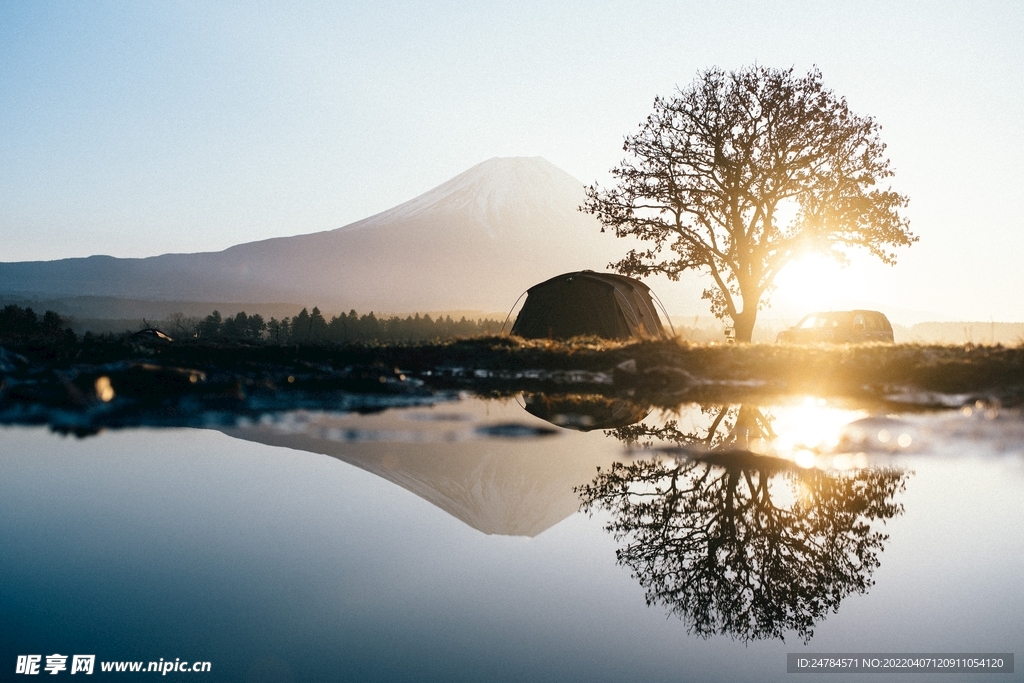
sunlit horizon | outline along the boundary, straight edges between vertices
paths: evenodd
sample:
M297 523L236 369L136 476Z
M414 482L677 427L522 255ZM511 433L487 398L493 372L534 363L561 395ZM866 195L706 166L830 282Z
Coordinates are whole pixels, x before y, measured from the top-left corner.
M771 311L840 308L859 302L909 311L933 312L951 320L1024 320L1024 302L999 294L1024 288L1024 273L1015 263L1024 246L1019 150L1024 146L1024 54L1018 47L1024 16L1020 3L996 2L982 10L954 5L809 6L794 2L716 6L593 5L433 8L397 3L375 10L311 1L293 7L262 5L258 9L169 2L159 5L9 3L0 8L0 145L5 162L0 170L0 262L31 261L103 255L126 257L217 251L242 243L336 229L406 202L491 157L541 156L584 183L603 182L622 155L621 142L648 116L655 96L667 96L711 66L733 69L754 63L804 72L817 66L827 86L881 125L896 188L911 198L907 215L920 242L899 253L895 268L853 265L830 284L798 264L782 275ZM700 304L701 283L659 287L659 297L681 300L672 313L688 314Z

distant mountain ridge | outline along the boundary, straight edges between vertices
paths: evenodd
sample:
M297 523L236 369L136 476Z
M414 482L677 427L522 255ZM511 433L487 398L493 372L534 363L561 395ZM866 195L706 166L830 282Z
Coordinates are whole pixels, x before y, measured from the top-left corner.
M599 271L626 251L611 234L601 234L597 219L577 211L585 196L582 183L544 159L513 157L487 160L418 197L376 215L334 230L240 244L219 252L161 255L137 260L98 256L42 262L0 263L0 293L39 296L101 296L156 300L272 302L293 301L342 309L401 311L455 309L506 310L527 287L561 272L590 268Z

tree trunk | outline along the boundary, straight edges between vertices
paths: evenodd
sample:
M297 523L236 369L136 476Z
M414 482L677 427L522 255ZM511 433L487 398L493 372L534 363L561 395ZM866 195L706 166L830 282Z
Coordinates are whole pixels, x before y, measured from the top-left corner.
M756 306L752 308L746 308L735 316L733 320L734 324L735 338L735 342L740 342L747 343L751 342L752 334L756 318Z

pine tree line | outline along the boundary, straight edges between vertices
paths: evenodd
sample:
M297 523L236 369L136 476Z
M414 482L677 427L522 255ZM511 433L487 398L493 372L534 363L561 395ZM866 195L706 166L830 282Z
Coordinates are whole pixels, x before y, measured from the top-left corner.
M502 323L494 319L467 320L464 315L458 321L449 316L433 318L429 315L378 317L372 312L360 316L355 310L326 319L317 306L310 311L304 307L295 317L265 320L260 314L247 315L244 311L223 319L217 310L203 319L187 318L181 314L175 314L166 322L170 335L183 338L190 337L208 340L221 339L261 341L276 345L363 342L406 342L431 341L496 334L501 331Z
M0 341L15 341L19 342L34 341L50 341L73 342L77 339L74 333L68 326L68 322L55 312L47 309L41 318L31 307L22 308L11 303L0 310Z

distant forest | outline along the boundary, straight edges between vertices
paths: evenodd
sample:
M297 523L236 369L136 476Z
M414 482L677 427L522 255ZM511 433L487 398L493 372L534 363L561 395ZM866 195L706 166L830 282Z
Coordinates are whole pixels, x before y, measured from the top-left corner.
M372 312L360 316L355 310L326 319L315 306L311 311L304 308L293 317L264 319L260 314L247 315L244 311L224 318L217 310L202 319L177 313L161 323L163 331L175 338L186 338L261 341L277 345L362 342L406 342L429 341L498 334L501 330L502 322L494 319L468 320L464 317L456 321L450 316L433 318L429 315L378 317Z
M247 315L244 311L225 318L216 310L204 318L175 313L164 320L143 321L139 328L158 328L175 339L240 340L280 345L332 343L380 343L437 341L500 334L503 322L493 319L470 319L424 315L377 317L373 312L361 316L354 310L327 320L315 306L311 312L305 308L293 317L264 319L260 314ZM1000 344L1016 346L1024 345L1024 323L974 322L928 322L906 327L894 325L897 343L952 344ZM31 307L9 304L0 308L0 343L57 346L73 345L79 339L73 329L82 322L74 317L48 310L40 316ZM681 339L696 343L720 342L723 338L721 326L715 320L677 319L675 330ZM103 321L111 324L106 332L85 332L86 338L108 337L131 333L139 318ZM765 325L755 342L772 343L778 329Z
M0 309L0 340L18 342L28 342L73 343L76 339L74 332L69 328L66 320L53 311L48 310L41 317L30 307L23 308L12 304Z
M158 329L177 340L189 339L230 341L241 340L278 345L362 342L372 343L434 341L499 334L503 322L491 319L469 320L463 317L456 321L450 316L433 318L429 315L378 317L372 312L361 316L354 310L327 320L316 306L311 311L304 308L294 317L264 319L261 315L242 312L224 318L217 310L204 318L191 317L177 312L164 321L143 321L141 329ZM69 326L71 321L48 309L41 317L30 308L11 304L0 309L0 341L15 342L75 343L76 336Z

